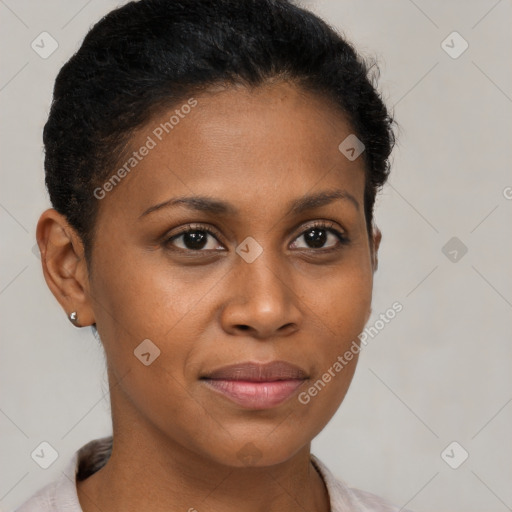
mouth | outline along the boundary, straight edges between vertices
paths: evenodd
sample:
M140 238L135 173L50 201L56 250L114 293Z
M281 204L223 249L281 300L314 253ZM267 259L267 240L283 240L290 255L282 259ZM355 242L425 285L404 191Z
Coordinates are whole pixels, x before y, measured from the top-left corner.
M244 408L251 409L266 409L278 406L283 403L294 394L297 389L308 379L308 375L302 368L283 361L276 361L265 364L251 362L236 364L220 368L200 377L201 381L211 390L222 395L231 401Z

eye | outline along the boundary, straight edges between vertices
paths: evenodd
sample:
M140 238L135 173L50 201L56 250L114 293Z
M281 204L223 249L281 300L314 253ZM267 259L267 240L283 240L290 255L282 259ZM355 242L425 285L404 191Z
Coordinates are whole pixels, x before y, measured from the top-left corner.
M319 249L334 249L340 246L348 243L348 239L341 233L337 230L331 227L335 224L331 222L315 222L306 229L296 240L303 240L306 245L298 246L296 241L292 244L292 248ZM327 242L332 241L329 245L325 246Z
M176 248L187 251L217 250L215 249L225 250L221 244L217 241L217 233L209 227L201 225L188 225L179 233L167 238L164 243L168 246L170 245Z
M186 251L202 252L220 250L226 250L218 240L221 237L211 227L199 224L185 226L180 232L166 238L163 244L177 250ZM333 228L334 223L317 221L308 227L300 236L296 238L292 245L292 249L308 249L331 250L348 243L348 239L339 231ZM296 242L302 240L305 245L301 245Z

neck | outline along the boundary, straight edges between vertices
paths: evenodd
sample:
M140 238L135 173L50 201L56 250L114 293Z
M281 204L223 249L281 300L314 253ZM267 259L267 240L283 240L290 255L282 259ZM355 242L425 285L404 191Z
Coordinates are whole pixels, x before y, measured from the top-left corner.
M77 482L77 493L83 512L125 512L130 510L158 512L235 512L294 512L298 510L322 512L330 512L329 497L323 481L311 462L309 442L289 459L281 463L267 466L250 466L236 467L223 464L192 451L135 417L123 422L116 421L115 407L113 402L114 435L111 455L106 464L99 470L84 480Z
M240 511L251 512L294 512L298 510L330 512L328 495L323 480L312 465L308 446L301 450L289 460L276 466L243 468L226 466L206 461L169 443L165 449L148 446L141 447L140 440L132 444L118 443L115 434L111 457L104 467L85 480L76 483L80 503L84 512L98 512L102 511L117 512L131 510L159 512L195 511L224 512Z

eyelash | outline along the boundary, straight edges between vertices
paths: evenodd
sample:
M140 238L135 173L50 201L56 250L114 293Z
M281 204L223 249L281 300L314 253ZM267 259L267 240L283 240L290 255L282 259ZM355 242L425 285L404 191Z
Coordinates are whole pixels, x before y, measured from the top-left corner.
M164 239L164 246L171 246L172 250L184 253L184 252L197 254L202 252L207 254L211 250L201 250L185 249L177 247L172 247L172 241L185 234L201 231L206 233L214 237L220 242L221 235L209 226L201 224L190 224L186 226L178 233ZM297 249L307 250L316 252L327 253L335 250L339 250L343 245L347 245L349 243L349 239L336 229L333 228L334 223L326 221L314 221L312 224L308 225L306 229L299 234L294 240L296 240L312 229L322 229L332 233L338 238L339 245L333 247L329 247L325 249L305 248Z

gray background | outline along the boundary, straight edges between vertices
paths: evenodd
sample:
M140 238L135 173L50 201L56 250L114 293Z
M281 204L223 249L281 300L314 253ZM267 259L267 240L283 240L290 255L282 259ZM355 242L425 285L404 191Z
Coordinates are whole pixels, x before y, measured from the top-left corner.
M512 1L321 0L305 4L341 30L364 55L378 57L381 71L380 87L401 126L390 182L379 198L376 219L384 234L374 296L374 313L369 326L397 300L404 308L364 349L351 389L335 417L313 443L313 452L347 483L384 496L417 512L432 511L498 512L512 510L512 461L511 283L510 211L512 207L511 145L512 79L511 63ZM57 477L75 450L89 440L110 433L110 415L104 357L90 330L73 328L45 284L34 245L37 217L49 204L44 187L41 131L48 113L53 82L59 69L78 47L89 26L118 4L112 1L0 0L2 59L0 83L1 123L1 168L0 225L1 231L0 294L2 347L0 417L0 508L6 511L26 500L34 491ZM47 441L60 453L57 461L44 471L29 456L42 441ZM45 60L30 45L42 31L48 31L60 46ZM470 44L462 55L452 59L441 43L455 30ZM466 449L470 458L453 470L440 455L452 441L459 443L447 458L454 466ZM447 40L451 53L462 50L462 41L452 37ZM441 250L452 237L457 237L456 245Z

